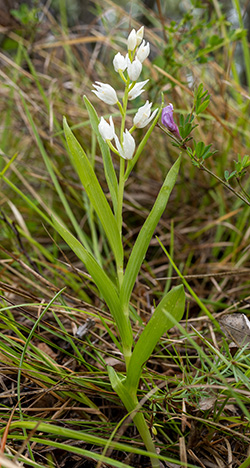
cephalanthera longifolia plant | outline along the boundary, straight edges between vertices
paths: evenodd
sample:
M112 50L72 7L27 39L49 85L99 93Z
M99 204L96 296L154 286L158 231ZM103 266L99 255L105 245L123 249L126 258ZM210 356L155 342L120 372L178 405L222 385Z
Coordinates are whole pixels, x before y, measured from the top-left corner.
M120 113L120 127L118 132L111 115L108 123L102 116L100 120L94 108L88 99L84 98L92 128L97 137L102 155L106 180L109 188L111 204L109 204L92 166L87 156L64 119L64 130L68 146L74 165L91 204L97 215L108 240L115 265L116 276L110 276L103 269L91 250L81 244L58 219L53 218L55 227L66 242L84 264L109 309L117 328L119 335L118 345L120 351L124 356L126 367L126 375L118 375L112 367L107 367L112 386L129 412L133 412L133 419L148 450L152 453L151 461L154 468L159 466L153 443L146 422L138 404L137 392L142 369L153 351L162 334L172 326L171 316L180 321L184 311L185 297L182 285L175 287L161 299L152 316L135 344L130 317L130 299L135 282L156 227L164 211L171 192L175 184L180 164L180 157L175 163L168 173L151 210L130 252L126 252L127 264L124 266L125 249L122 238L123 202L125 183L144 148L156 124L162 108L151 111L152 104L147 101L134 115L132 127L128 130L126 120L129 102L141 95L148 80L138 82L144 61L150 53L150 45L143 40L144 27L136 31L132 30L127 39L128 52L125 57L119 53L113 59L114 70L120 75L124 88L122 99L118 99L116 90L108 84L97 82L93 85L96 96L108 105L117 105ZM143 128L151 124L138 146L133 135L137 128ZM110 150L119 156L119 176L115 171Z

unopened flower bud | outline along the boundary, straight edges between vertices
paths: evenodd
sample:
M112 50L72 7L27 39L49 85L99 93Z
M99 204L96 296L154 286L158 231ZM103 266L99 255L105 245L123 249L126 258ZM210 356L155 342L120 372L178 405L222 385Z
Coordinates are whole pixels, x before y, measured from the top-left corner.
M177 124L174 122L173 115L173 105L170 103L169 105L164 108L163 107L161 120L163 125L172 133L179 139L181 139L181 138Z
M146 45L144 39L138 50L136 56L142 64L146 58L147 58L150 52L150 46L148 42Z
M123 73L127 67L128 62L128 58L126 54L125 58L119 51L115 56L113 60L113 65L116 72L119 72L120 69Z
M144 35L144 26L142 26L136 33L137 42L137 46L139 46L140 45Z
M137 44L137 34L134 28L130 33L127 40L127 46L129 51L133 51L136 48Z
M107 123L103 117L102 116L98 127L99 131L102 137L105 141L110 140L111 140L115 137L115 133L114 124L112 118L112 116L111 115L109 119L110 123L110 124Z
M109 84L102 83L96 81L97 84L94 84L93 87L97 89L96 90L92 90L93 93L95 93L97 97L107 104L108 104L112 105L117 103L118 99L116 92Z
M136 58L135 59L132 63L129 60L128 67L128 75L131 81L136 81L139 77L142 70L142 65L140 61Z
M152 114L151 113L151 109L152 103L149 103L149 101L146 101L145 105L139 108L137 112L134 117L133 121L134 125L138 128L143 128L150 123L150 122L154 117L156 114L158 109L154 110Z

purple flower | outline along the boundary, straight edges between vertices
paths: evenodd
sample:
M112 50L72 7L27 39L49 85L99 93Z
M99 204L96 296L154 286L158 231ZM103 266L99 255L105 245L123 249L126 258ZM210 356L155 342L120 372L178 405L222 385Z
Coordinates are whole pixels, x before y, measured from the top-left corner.
M173 105L170 103L169 105L164 108L163 107L161 120L163 125L172 133L179 139L181 139L181 138L177 124L174 122L173 115Z

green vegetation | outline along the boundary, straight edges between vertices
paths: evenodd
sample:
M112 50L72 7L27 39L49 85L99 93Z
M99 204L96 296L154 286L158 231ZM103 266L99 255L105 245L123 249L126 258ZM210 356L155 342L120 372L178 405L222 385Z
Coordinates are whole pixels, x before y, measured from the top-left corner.
M249 321L237 322L237 337L226 318L240 312L249 315L249 144L250 140L249 119L250 57L243 7L237 0L230 7L237 25L231 23L229 14L217 0L182 2L157 2L157 10L150 10L140 1L127 8L109 0L95 3L95 20L89 27L75 28L67 14L67 1L60 0L58 18L36 4L31 8L24 4L13 15L20 25L15 29L8 28L2 31L0 106L2 115L0 182L1 205L0 282L0 404L1 466L65 467L218 467L249 467L250 380ZM139 80L145 82L143 93L132 99L130 94L136 86L135 71L115 70L112 61L118 52L134 61L138 44L127 49L127 38L133 28L139 34L144 23L144 40L150 43L150 57L143 48L143 65ZM108 83L116 90L119 101L108 103L92 91L94 82ZM147 100L154 105L152 119L137 114ZM114 142L111 122L120 127ZM161 122L161 108L167 109ZM178 15L178 6L185 6ZM147 103L145 112L152 112Z

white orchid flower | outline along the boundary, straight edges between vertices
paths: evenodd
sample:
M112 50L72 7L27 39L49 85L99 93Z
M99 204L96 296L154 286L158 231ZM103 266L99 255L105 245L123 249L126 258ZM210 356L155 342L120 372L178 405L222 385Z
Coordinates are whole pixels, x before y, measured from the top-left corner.
M128 57L126 54L125 58L119 51L115 56L113 60L113 65L116 72L119 72L120 69L123 73L127 67L128 63Z
M139 108L137 112L134 117L133 121L134 125L138 128L143 128L150 123L150 122L154 117L156 114L158 110L159 109L154 110L152 114L151 115L151 111L152 103L149 103L149 101L146 101L145 105Z
M129 100L133 100L134 99L140 95L141 95L141 93L145 91L143 88L149 80L148 78L147 80L136 83L129 92L128 94L128 98Z
M97 89L91 91L96 94L97 97L107 104L108 104L112 105L117 103L118 99L116 92L113 87L108 84L103 83L96 81L97 84L94 84L93 87Z
M113 120L111 115L109 118L110 123L109 125L103 117L102 116L98 127L99 131L104 141L111 140L115 137L115 130Z
M135 58L132 63L129 61L127 69L128 71L128 75L131 81L136 81L139 77L142 70L142 63L137 59L139 58Z
M117 136L118 135L115 135L115 139L116 147L118 151L120 156L125 159L128 160L132 159L135 149L135 141L133 137L129 132L127 129L123 133L123 142L122 146L121 144Z
M145 62L144 61L148 56L150 52L150 46L148 41L147 45L144 40L140 46L137 51L136 56L141 63Z

